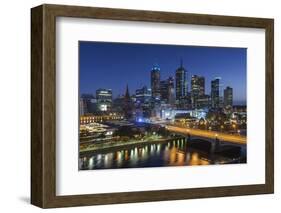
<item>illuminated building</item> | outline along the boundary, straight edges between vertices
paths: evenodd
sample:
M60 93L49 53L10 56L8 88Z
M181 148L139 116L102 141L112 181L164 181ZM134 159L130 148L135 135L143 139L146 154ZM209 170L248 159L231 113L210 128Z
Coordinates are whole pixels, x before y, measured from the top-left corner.
M226 107L230 106L231 108L233 104L233 89L230 87L226 87L224 90L224 106Z
M152 97L157 99L160 98L160 69L158 65L154 65L151 71L151 85Z
M112 90L110 89L99 89L97 90L96 91L96 96L98 108L99 111L110 111L112 104Z
M92 115L86 115L80 116L80 124L87 124L96 122L100 122L116 120L122 120L123 118L123 114L117 113L110 113L108 114Z
M139 103L146 103L150 101L151 97L151 89L149 89L145 86L141 88L136 90L136 101Z
M190 113L178 113L180 114L176 114L174 120L175 118L175 123L178 124L188 127L193 127L195 124L197 120L197 118L193 117L192 117Z
M181 114L188 114L197 119L201 119L201 118L205 119L208 112L208 110L207 109L203 109L187 110L181 110L173 109L169 108L171 109L163 109L161 112L161 118L164 119L172 120L175 119L176 115Z
M161 100L168 104L173 104L174 102L174 81L173 77L169 77L168 79L161 81L160 82L160 88Z
M210 108L211 106L211 97L208 95L205 95L198 97L196 101L196 105L198 109L203 108Z
M79 105L79 115L82 116L80 115L85 115L87 113L87 109L86 104L84 100L85 99L80 98Z
M150 89L145 86L141 88L136 90L135 112L137 121L141 120L145 118L149 118L151 115L152 106L151 108L152 101L151 103L151 89Z
M192 106L193 108L197 108L197 100L205 95L205 78L201 76L193 75L192 74L191 83L191 96Z
M211 104L213 108L219 108L220 102L219 90L220 84L220 78L216 77L218 78L216 78L212 81L211 82Z
M176 87L176 100L178 104L181 104L186 98L188 89L187 80L187 72L183 66L182 60L180 66L176 71L175 77Z

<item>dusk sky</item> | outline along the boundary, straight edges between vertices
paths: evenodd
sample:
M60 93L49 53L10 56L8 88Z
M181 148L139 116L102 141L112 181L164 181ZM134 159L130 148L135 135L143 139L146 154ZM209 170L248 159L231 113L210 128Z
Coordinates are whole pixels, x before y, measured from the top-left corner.
M183 65L187 71L188 75L188 90L190 93L190 81L192 75L200 75L205 77L205 82L206 94L210 94L210 82L216 77L221 77L222 92L227 85L233 88L234 104L245 104L246 98L246 56L247 52L246 48L232 48L210 47L165 45L145 44L115 43L107 42L91 42L79 41L79 75L80 93L95 94L96 89L103 88L108 89L112 89L113 93L113 97L124 94L128 83L130 94L134 94L136 89L146 85L150 88L150 71L154 64L158 64L161 70L160 74L162 80L166 79L170 76L175 77L175 71L180 65L180 60L183 59Z

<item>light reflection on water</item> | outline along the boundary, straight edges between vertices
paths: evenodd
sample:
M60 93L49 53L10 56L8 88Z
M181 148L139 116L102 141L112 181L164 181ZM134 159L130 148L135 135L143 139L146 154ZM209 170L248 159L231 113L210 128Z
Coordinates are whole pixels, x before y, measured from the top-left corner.
M170 166L197 165L207 165L211 163L207 156L202 156L202 154L195 151L191 151L188 147L185 139L178 139L173 141L163 143L155 144L150 144L138 147L124 149L116 151L98 154L94 154L91 156L80 158L79 166L81 170L104 169L123 168L153 167Z

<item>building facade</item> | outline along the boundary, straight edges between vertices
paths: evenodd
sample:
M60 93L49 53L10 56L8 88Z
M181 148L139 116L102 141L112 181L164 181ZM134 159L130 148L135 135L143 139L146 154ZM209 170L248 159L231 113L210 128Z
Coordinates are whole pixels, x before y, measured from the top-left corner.
M205 95L205 78L202 76L192 75L191 82L191 95L192 107L195 108L196 108L198 104L197 105L197 100Z
M173 77L169 77L168 79L160 81L160 87L161 101L162 101L168 104L174 104L174 81Z
M135 94L136 98L136 102L141 103L146 103L150 101L151 99L152 94L151 93L151 89L150 89L145 86L141 88L136 90Z
M232 107L233 105L233 90L232 88L228 86L228 88L227 86L224 90L224 106L227 107Z
M94 113L97 109L97 101L95 97L93 96L95 95L89 94L82 94L80 98L80 102L79 104L80 106L79 111L80 115L86 115L84 114Z
M211 106L211 99L210 95L202 95L204 96L200 96L196 101L196 108L200 109L205 108L210 108Z
M99 89L97 90L96 91L96 97L97 103L97 107L99 111L110 111L110 110L112 106L112 90L110 89Z
M151 71L151 87L152 97L155 98L160 98L160 67L158 65L154 65Z
M219 108L220 104L220 96L219 92L220 88L220 78L215 78L215 79L211 81L211 106L214 108Z
M175 79L176 83L175 87L176 85L175 91L176 89L176 102L179 104L186 99L187 94L188 90L187 77L187 72L185 68L184 69L183 64L182 61L180 67L176 70Z

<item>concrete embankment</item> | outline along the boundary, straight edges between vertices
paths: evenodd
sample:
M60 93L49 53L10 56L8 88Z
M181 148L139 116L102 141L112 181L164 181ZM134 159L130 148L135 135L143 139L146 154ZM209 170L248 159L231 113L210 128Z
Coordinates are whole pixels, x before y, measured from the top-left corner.
M182 137L175 137L177 138L160 139L149 141L133 141L125 143L119 143L113 144L115 143L107 144L99 144L96 146L80 149L80 157L83 156L85 156L89 154L103 153L112 152L124 149L140 148L145 146L147 145L163 143L168 142L172 140L175 140L182 139Z

